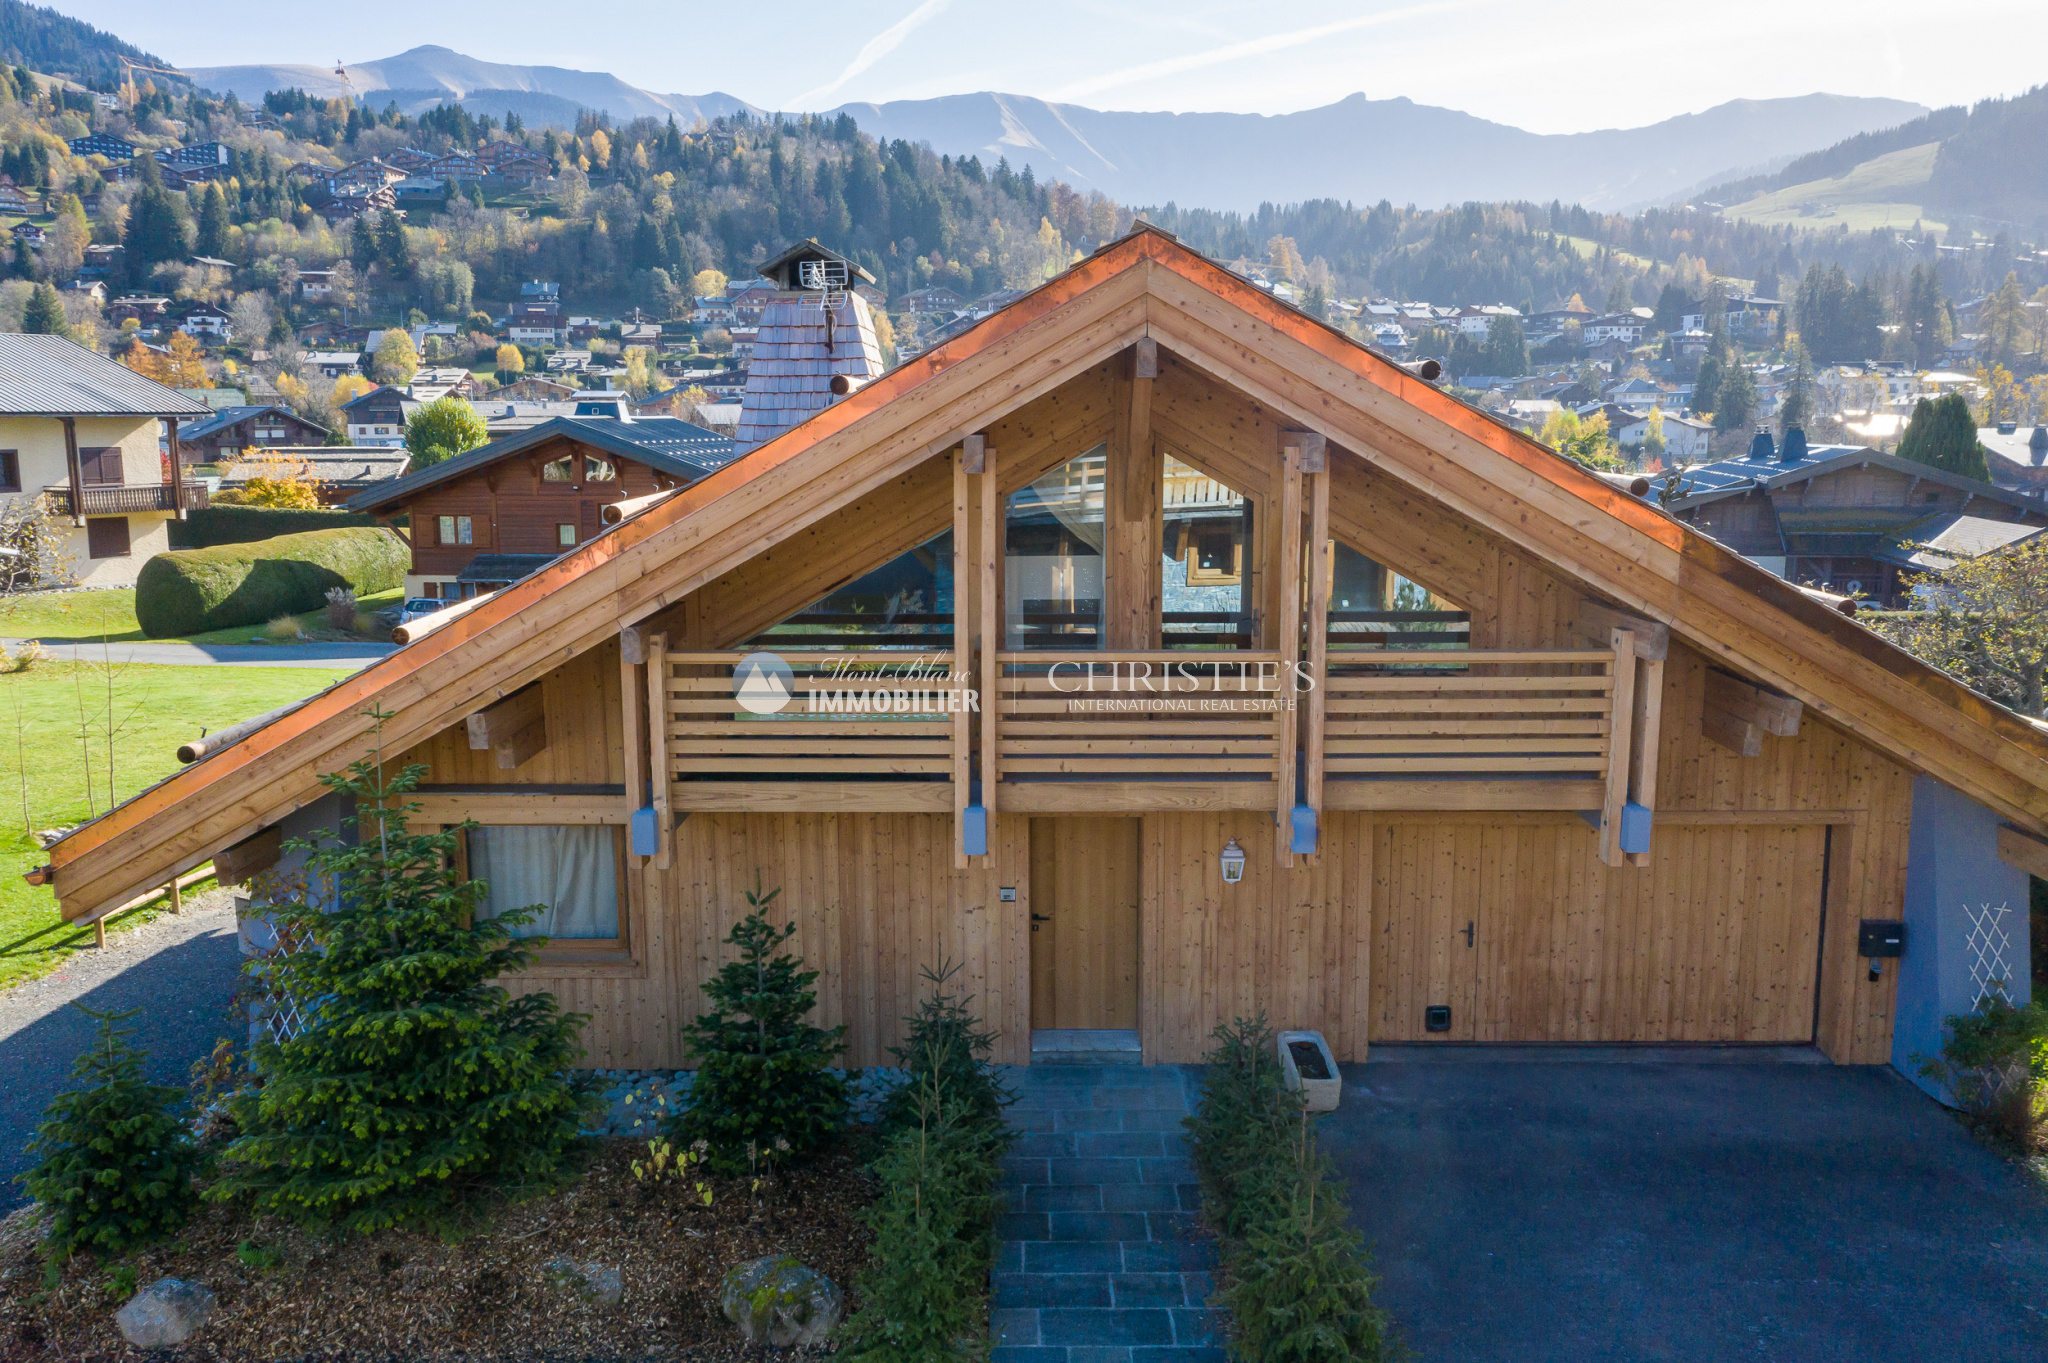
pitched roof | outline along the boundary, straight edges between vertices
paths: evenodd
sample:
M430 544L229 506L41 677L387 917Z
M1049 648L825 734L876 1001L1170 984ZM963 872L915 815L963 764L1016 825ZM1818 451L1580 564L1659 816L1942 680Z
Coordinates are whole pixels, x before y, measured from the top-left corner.
M731 462L735 455L733 441L707 429L673 417L632 418L558 416L353 496L347 504L348 510L372 511L407 499L424 490L558 438L567 438L637 461L687 483L696 481Z
M180 441L196 440L247 419L269 412L276 412L313 429L322 431L326 429L299 416L289 408L276 404L262 405L238 405L219 409L210 417L179 428Z
M1347 460L1369 449L1373 468L1597 593L1670 625L1673 634L1803 701L1818 716L1899 762L1943 780L2031 830L2048 830L2048 733L1890 644L1700 533L1260 291L1154 229L1141 227L946 344L924 353L808 421L594 538L446 624L67 835L50 849L54 881L69 920L89 916L322 797L319 775L359 756L370 735L369 702L394 710L379 732L385 749L416 743L682 600L693 587L803 533L819 521L1151 336L1163 350L1284 417L1320 429Z
M1888 555L1915 568L1937 570L1946 569L1959 560L2014 546L2048 532L2048 527L1955 514L1938 518L1922 527L1910 546L1900 546Z
M844 307L830 312L803 297L778 296L764 307L748 372L737 441L744 450L772 439L839 400L831 390L833 376L846 376L854 389L883 373L882 359L869 305L860 295L848 293Z
M0 333L0 415L99 416L206 416L210 409L120 364L59 336Z
M1692 466L1684 471L1685 484L1693 490L1669 504L1675 512L1760 488L1773 489L1866 463L2033 512L2048 512L2041 498L1885 454L1865 446L1813 445L1804 457L1790 463L1776 457L1753 459L1748 456Z
M248 450L232 467L222 472L222 483L239 483L255 477L308 476L328 486L370 485L401 477L412 456L403 446L298 446L294 447L267 447Z

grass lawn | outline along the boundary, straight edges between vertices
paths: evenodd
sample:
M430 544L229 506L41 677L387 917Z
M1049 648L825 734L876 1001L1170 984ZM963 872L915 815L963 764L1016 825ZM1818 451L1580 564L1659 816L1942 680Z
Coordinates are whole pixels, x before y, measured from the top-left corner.
M72 824L109 809L109 794L124 800L178 768L175 749L179 743L318 691L354 669L216 667L44 662L29 672L0 674L0 988L47 973L78 950L91 950L92 931L57 931L24 941L61 923L53 891L24 884L19 874L46 859L32 832ZM151 911L145 909L115 922L112 932L145 920Z
M204 644L245 644L265 634L265 625L251 625L153 641L142 632L136 619L133 588L110 588L85 591L41 592L0 600L0 637L89 642L101 639L132 642L186 642ZM404 589L397 588L358 599L358 611L371 614L400 602ZM324 608L296 616L301 628L309 633L326 628Z

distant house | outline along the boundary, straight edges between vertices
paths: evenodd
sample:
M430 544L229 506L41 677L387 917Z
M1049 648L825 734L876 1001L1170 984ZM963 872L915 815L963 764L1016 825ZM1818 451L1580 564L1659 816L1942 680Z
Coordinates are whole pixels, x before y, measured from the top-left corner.
M2048 426L2019 427L2016 423L2008 422L1978 430L1978 442L1984 451L1993 483L1999 486L2039 491L2048 490Z
M511 383L493 391L493 396L509 400L530 401L560 401L568 399L577 389L573 385L548 378L542 375L525 374Z
M39 197L33 197L12 182L11 178L0 176L0 213L22 215L41 212L41 203Z
M397 198L388 184L369 185L352 183L336 184L331 197L314 210L332 226L368 213L380 213L387 209L397 209Z
M158 150L152 154L161 165L183 172L214 167L224 168L230 165L231 153L228 147L217 140Z
M479 393L480 385L475 375L466 369L451 367L435 367L417 369L408 385L408 395L419 403L430 402L451 394L466 399L475 397Z
M1711 453L1713 431L1710 423L1668 411L1664 418L1664 435L1667 462L1690 462L1708 458Z
M507 142L495 142L478 149L476 159L483 164L489 174L515 187L523 187L552 176L553 166L545 156L522 146Z
M302 361L305 367L316 371L327 379L337 379L347 374L360 372L360 354L355 351L313 351L305 354Z
M342 408L350 441L357 445L399 446L403 444L406 424L420 405L402 390L387 385L379 387L354 399Z
M1585 343L1590 346L1610 342L1617 342L1632 346L1641 342L1647 324L1646 320L1628 311L1586 319L1581 322L1582 333Z
M956 292L941 285L907 292L902 299L907 311L914 315L935 312L953 312L965 307L965 300Z
M733 441L678 419L581 415L559 416L353 497L348 509L388 517L409 513L414 563L406 581L406 595L454 599L501 587L602 533L605 504L693 483L734 458Z
M731 299L723 297L699 296L696 300L690 319L694 324L703 325L730 326L736 319Z
M109 321L118 326L123 322L132 318L145 327L155 326L166 314L171 300L167 297L147 295L124 295L114 299L107 305L106 314Z
M300 270L298 278L298 290L300 298L307 301L324 301L332 295L334 270Z
M322 443L328 434L327 429L279 405L243 405L224 408L207 418L182 426L179 435L179 456L187 464L230 462L253 449Z
M72 156L83 158L98 155L104 156L109 162L121 162L132 161L138 150L137 145L117 136L105 133L97 133L71 139L67 143Z
M0 501L15 503L40 498L70 560L72 581L95 586L130 586L147 559L170 548L166 523L184 510L206 505L205 487L167 473L160 451L160 421L205 419L208 408L107 358L54 335L0 335Z
M224 341L232 337L232 320L226 311L213 304L194 300L169 309L168 318L177 329L193 337Z
M564 326L561 310L559 284L545 281L530 281L521 285L520 296L513 302L507 321L507 336L514 344L549 345L561 343Z
M79 273L83 278L102 278L113 271L125 254L125 247L119 243L107 244L90 244L85 247Z
M221 483L223 490L243 485L257 477L313 482L319 502L331 506L339 505L360 494L387 484L406 473L411 456L402 446L311 446L280 447L246 452L239 462L222 472Z

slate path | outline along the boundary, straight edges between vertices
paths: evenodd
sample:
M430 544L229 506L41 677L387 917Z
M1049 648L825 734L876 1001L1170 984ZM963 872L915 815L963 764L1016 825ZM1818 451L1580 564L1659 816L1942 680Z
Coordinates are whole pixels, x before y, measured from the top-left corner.
M1018 1099L1008 1116L1020 1134L1004 1164L1008 1209L998 1225L999 1251L991 1282L992 1363L1222 1363L1219 1314L1207 1308L1216 1249L1199 1219L1199 1192L1180 1132L1196 1082L1195 1071L1168 1066L1036 1065L1009 1072Z

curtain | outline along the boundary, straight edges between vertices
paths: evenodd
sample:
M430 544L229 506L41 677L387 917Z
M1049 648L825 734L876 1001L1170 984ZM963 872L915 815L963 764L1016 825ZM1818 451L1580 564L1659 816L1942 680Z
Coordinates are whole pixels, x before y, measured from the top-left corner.
M608 939L618 937L620 893L615 830L609 825L590 826L501 826L472 829L469 834L470 876L487 883L483 915L490 918L511 910L540 904L542 910L531 923L512 928L515 936L544 936L555 939Z

